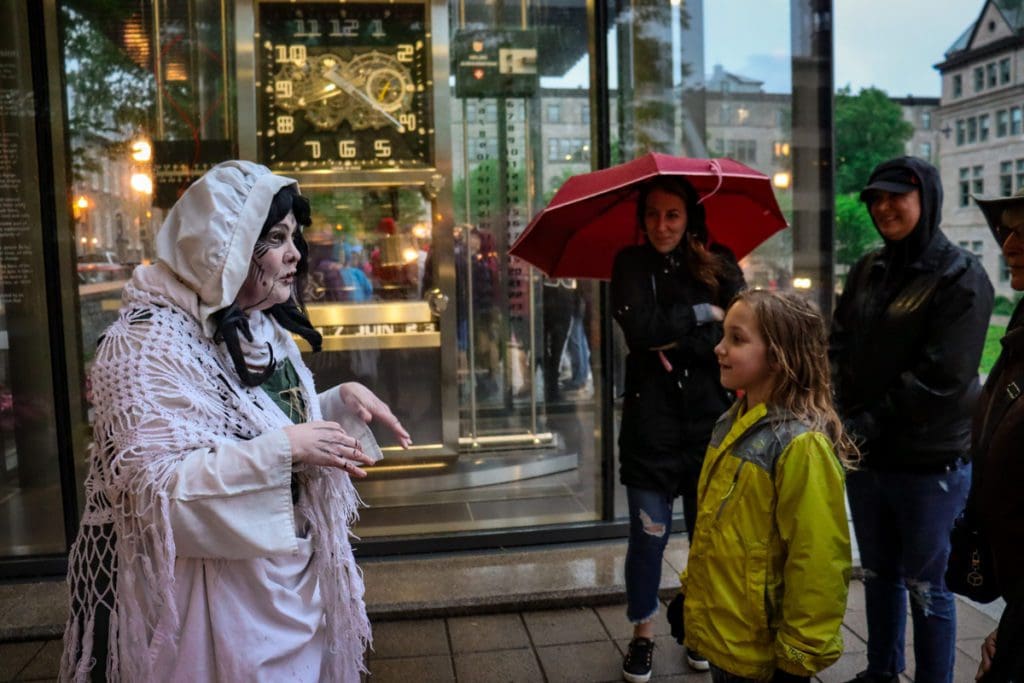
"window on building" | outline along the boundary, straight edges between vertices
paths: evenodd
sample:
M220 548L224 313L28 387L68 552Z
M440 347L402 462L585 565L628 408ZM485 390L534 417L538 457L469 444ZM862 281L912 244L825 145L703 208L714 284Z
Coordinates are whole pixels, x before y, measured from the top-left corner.
M1010 110L1010 135L1020 135L1022 131L1022 112L1021 107L1012 107Z
M931 143L926 142L920 144L919 149L919 156L924 159L930 162L932 159L932 147Z
M977 142L978 125L977 124L977 117L969 117L967 120L967 143L973 143Z
M734 109L733 105L727 103L723 103L720 105L719 116L719 123L725 125L732 124L733 120Z
M1024 186L1024 158L1016 160L1016 170L1015 189L1019 189Z
M725 140L725 156L729 157L741 162L748 163L756 163L756 140L748 139L743 140Z
M978 66L973 70L974 92L981 92L984 88L984 71L983 67Z
M959 207L965 207L969 206L970 194L969 169L965 167L959 169Z
M983 114L979 116L979 141L984 142L988 139L990 127L989 123L990 119L990 114Z
M997 74L997 68L995 62L986 65L987 85L989 88L994 87L998 85Z
M1011 81L1010 62L1010 58L1004 58L999 61L999 66L1000 84L1007 84Z
M966 240L959 240L957 243L960 248L967 250L969 247L969 242Z
M984 169L983 165L977 165L972 167L972 178L971 189L974 194L979 195L984 194L984 180L983 175Z
M1004 196L1010 196L1013 191L1013 161L1001 161L999 168L1000 195Z
M1008 266L1003 255L1001 253L999 256L999 281L1005 283L1010 281L1010 271Z
M549 122L556 123L561 121L561 102L550 102L546 105L547 121Z
M773 144L773 160L778 161L788 158L791 153L791 147L789 142L785 141L775 141Z
M962 96L962 78L961 74L955 74L952 79L952 89L954 98L958 98Z
M996 111L996 137L1005 137L1009 131L1009 111L1004 109Z
M560 140L557 138L548 138L547 142L548 152L547 159L552 162L559 161L559 144Z
M959 119L956 123L956 144L959 146L964 144L966 140L966 127L964 119Z
M984 242L981 240L975 240L971 242L971 252L979 256L983 255L984 247Z
M932 125L932 116L931 112L922 112L920 120L921 128L925 130L930 130Z
M585 125L589 125L591 121L590 116L590 108L589 104L582 104L580 111L581 119L581 123Z

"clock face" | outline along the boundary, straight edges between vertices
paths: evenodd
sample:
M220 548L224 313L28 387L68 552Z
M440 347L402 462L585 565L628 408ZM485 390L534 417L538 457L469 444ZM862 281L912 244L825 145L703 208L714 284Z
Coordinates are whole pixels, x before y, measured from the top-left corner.
M428 5L419 3L350 2L342 4L322 2L262 2L259 6L259 32L257 40L258 139L261 162L278 170L423 168L432 166L433 117Z

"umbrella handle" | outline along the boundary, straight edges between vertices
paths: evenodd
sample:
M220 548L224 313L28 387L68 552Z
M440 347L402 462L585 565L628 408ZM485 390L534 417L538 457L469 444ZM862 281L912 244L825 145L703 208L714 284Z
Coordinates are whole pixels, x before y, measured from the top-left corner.
M709 159L709 165L716 175L717 184L713 190L705 196L700 198L697 203L701 204L715 194L721 187L723 183L723 174L721 165L717 159Z

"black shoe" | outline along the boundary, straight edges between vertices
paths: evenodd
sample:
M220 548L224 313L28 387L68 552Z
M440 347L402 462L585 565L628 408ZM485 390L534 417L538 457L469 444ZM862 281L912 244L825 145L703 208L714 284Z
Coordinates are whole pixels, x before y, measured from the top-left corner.
M856 677L846 682L847 683L899 683L899 675L881 674L872 674L867 671L859 672Z
M690 648L686 648L686 657L688 665L692 670L699 671L710 671L710 665L708 660Z
M651 677L654 644L653 640L641 637L635 637L629 644L628 650L623 662L623 679L630 683L646 683Z

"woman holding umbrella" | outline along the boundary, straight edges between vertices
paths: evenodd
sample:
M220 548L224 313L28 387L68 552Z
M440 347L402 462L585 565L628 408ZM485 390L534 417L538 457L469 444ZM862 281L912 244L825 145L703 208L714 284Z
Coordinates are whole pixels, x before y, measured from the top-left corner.
M692 535L696 512L696 488L704 454L715 421L730 406L731 398L719 382L719 368L713 349L722 336L723 308L745 286L742 273L729 249L709 244L704 210L693 187L679 175L661 175L641 186L637 212L638 228L645 236L644 244L623 248L615 258L611 286L614 316L623 331L630 352L626 361L625 395L620 436L620 478L627 491L630 530L625 569L628 619L634 624L634 634L623 664L623 677L632 683L649 680L653 656L653 619L657 613L662 558L671 528L672 508L675 497L682 496L687 530ZM707 661L688 651L688 662L694 669L707 670Z

